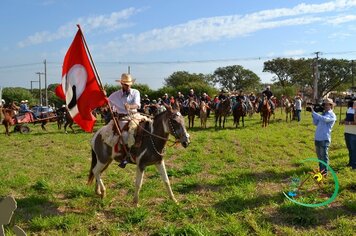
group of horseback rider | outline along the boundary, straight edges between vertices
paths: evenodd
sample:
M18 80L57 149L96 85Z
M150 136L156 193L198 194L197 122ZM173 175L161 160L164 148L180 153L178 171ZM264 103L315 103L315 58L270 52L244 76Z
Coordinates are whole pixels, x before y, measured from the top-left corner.
M254 101L257 99L252 92L248 97L243 94L241 90L239 94L230 96L227 90L221 90L218 96L216 96L213 100L204 92L200 98L195 94L193 89L190 89L187 99L181 92L178 92L176 97L168 97L168 94L164 94L164 96L157 101L155 100L150 100L146 94L142 99L139 91L131 87L134 81L130 74L123 73L120 79L115 81L120 82L121 88L109 96L109 102L118 125L116 133L122 138L119 141L121 144L118 151L122 151L122 159L119 165L120 167L124 168L128 162L128 158L130 158L130 149L135 145L137 145L135 138L139 129L137 129L139 121L150 119L138 113L144 109L144 107L153 105L164 106L172 105L177 102L182 105L182 108L186 107L190 101L194 101L197 105L197 110L201 100L208 104L212 104L212 109L216 108L222 100L229 98L238 102L244 102L247 100ZM263 94L270 100L273 94L268 86L262 94ZM273 101L270 105L274 108Z

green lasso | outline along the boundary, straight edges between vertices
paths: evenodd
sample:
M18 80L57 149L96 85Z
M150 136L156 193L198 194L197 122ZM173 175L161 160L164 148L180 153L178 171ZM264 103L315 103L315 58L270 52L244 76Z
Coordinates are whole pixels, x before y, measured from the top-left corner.
M299 205L307 207L318 207L327 205L334 201L338 194L339 184L337 176L333 169L326 163L325 162L315 158L309 158L304 160L301 162L312 161L316 161L321 163L325 165L330 172L334 180L334 191L331 197L325 201L320 203L312 204L305 203L299 202L290 197L284 192L283 193L287 199Z

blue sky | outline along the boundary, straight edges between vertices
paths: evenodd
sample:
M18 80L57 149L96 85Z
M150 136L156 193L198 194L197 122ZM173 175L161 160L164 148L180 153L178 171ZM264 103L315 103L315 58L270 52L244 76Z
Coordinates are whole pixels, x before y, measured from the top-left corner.
M219 67L238 64L254 72L265 82L270 82L272 74L262 72L264 61L279 57L314 57L317 51L321 52L320 57L352 59L356 59L356 0L318 1L314 0L304 1L293 0L283 1L270 0L266 1L251 0L247 1L237 0L181 0L177 1L157 0L144 1L106 0L102 1L64 0L3 0L0 12L0 87L13 87L17 86L30 88L30 81L38 80L37 72L44 72L43 60L47 60L47 83L61 83L61 68L64 56L72 41L77 30L76 24L80 23L103 84L115 84L115 80L130 66L132 74L139 83L147 84L154 89L162 87L165 79L174 72L183 70L192 73L212 73Z

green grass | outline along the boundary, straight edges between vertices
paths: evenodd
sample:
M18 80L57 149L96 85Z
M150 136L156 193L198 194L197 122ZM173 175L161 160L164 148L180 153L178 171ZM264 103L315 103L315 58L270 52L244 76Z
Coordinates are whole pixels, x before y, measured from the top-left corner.
M57 130L55 124L47 125L48 132L42 131L39 126L30 126L31 130L29 134L12 133L10 137L3 135L4 129L0 128L0 153L0 198L11 195L16 198L18 205L10 225L5 227L6 233L10 235L12 226L16 224L32 235L298 235L353 235L356 230L355 214L356 210L356 173L345 167L348 161L348 155L343 136L344 127L338 123L334 126L329 154L331 165L338 175L340 186L339 195L330 205L318 208L308 208L296 205L285 198L282 194L292 176L300 176L316 168L318 163L301 163L305 158L315 157L313 140L315 128L312 124L310 113L302 112L302 122L287 123L278 109L275 118L267 128L262 128L258 114L245 120L245 127L234 128L231 116L228 120L225 129L215 129L212 117L208 121L208 129L200 129L198 121L196 127L189 130L192 143L187 149L180 147L167 147L165 160L173 191L179 203L175 204L169 199L159 175L153 166L147 168L140 197L140 206L135 208L132 203L134 188L135 166L130 165L123 169L118 168L116 164L111 165L102 176L107 189L107 197L102 200L94 194L94 185L87 186L86 182L91 160L90 141L93 134L83 132L76 126L76 134L66 134ZM103 125L99 122L95 129ZM310 194L308 201L315 196Z

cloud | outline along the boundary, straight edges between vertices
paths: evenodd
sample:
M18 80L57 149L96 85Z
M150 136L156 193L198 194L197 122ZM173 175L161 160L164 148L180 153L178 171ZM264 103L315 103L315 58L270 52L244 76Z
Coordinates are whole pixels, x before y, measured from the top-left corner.
M291 8L283 8L266 10L244 15L235 15L205 18L189 21L185 23L152 30L137 34L128 34L124 35L119 39L111 41L104 48L113 52L127 53L132 52L144 53L146 52L180 48L204 42L216 41L225 38L229 38L244 37L261 30L300 25L310 25L316 23L330 23L334 20L340 24L349 21L354 20L354 18L349 16L336 18L326 15L325 13L344 11L348 9L356 6L356 0L337 0L319 4L307 4L303 3Z
M79 18L76 20L59 27L55 32L51 32L47 31L37 32L34 34L29 36L24 40L18 43L18 47L24 47L32 45L39 44L46 42L50 42L56 40L68 37L72 37L75 33L77 29L73 26L79 23L86 33L97 30L104 31L112 31L131 26L132 24L123 21L131 17L132 15L136 14L142 10L133 8L128 8L117 12L113 12L108 15L101 15L90 17L83 18Z
M346 23L353 21L356 21L356 15L340 15L342 16L338 16L330 18L327 22L328 24L337 25L343 24Z

